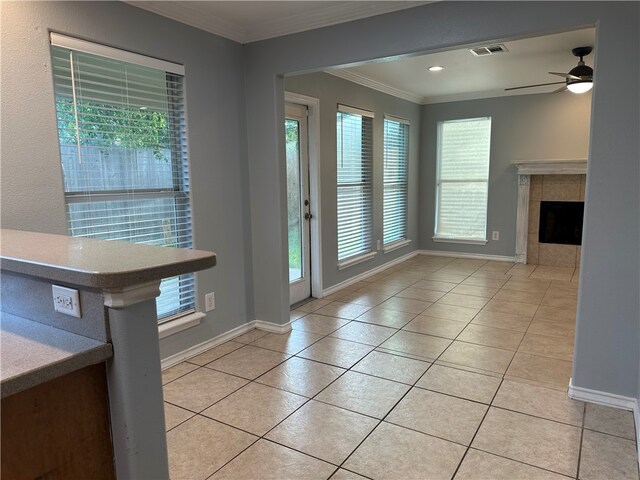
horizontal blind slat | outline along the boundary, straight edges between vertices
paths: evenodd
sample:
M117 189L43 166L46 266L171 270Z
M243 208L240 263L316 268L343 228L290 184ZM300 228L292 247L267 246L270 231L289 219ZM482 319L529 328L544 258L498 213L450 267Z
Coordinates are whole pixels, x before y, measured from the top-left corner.
M361 115L359 111L352 109L345 109L337 112L337 226L338 260L342 260L371 250L372 241L373 169L373 150L372 117Z
M183 88L183 77L160 69L87 53L83 53L52 45L53 76L60 149L70 235L153 245L187 248L192 247L191 220ZM193 274L162 280L156 304L159 318L168 317L180 312L193 310L195 305L195 284Z
M409 123L385 115L384 126L384 165L383 180L384 184L383 201L383 244L387 245L396 241L406 238L407 234L408 154Z
M439 150L437 187L438 191L438 206L435 236L451 238L485 239L490 151L491 118L478 118L441 122L439 126Z

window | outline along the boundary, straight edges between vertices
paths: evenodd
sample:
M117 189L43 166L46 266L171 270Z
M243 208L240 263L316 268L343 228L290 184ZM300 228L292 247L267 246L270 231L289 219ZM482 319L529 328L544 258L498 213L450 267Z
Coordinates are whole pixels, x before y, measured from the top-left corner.
M384 189L383 212L383 244L386 246L406 239L407 233L407 204L408 182L408 157L409 125L407 121L390 117L385 117L384 124Z
M486 243L486 228L491 126L491 119L487 117L439 122L438 130L437 209L434 241L455 241L461 243Z
M165 62L59 35L52 33L52 59L58 131L69 232L73 236L175 247L191 247L191 217L189 200L183 84L183 67ZM194 310L194 276L190 274L162 280L157 308L159 320L163 320Z
M373 113L339 105L337 115L337 234L339 267L344 267L376 255L372 251L372 174L373 154L372 135Z

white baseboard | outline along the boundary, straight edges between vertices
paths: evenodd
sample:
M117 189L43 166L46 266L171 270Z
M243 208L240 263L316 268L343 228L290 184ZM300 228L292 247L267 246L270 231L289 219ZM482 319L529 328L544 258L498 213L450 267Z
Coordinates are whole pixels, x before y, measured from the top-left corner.
M245 324L239 326L231 330L206 341L191 347L178 353L165 358L161 360L161 366L162 370L166 369L184 361L241 335L255 328L274 333L286 333L291 331L291 321L281 325L260 320L254 320Z
M637 410L637 399L601 391L574 386L571 377L569 384L568 394L570 398L583 401L626 410L635 411Z
M208 340L188 348L180 352L165 358L161 360L161 366L163 370L195 356L247 332L255 327L254 322L249 322Z
M399 257L384 264L369 270L323 290L323 296L326 296L341 290L344 288L363 280L414 257L418 255L418 251L413 251L403 256Z
M459 252L443 251L431 250L420 250L417 252L421 255L440 256L459 258L477 259L482 260L507 262L516 263L518 258L514 256L507 256L484 254L469 253Z
M568 394L570 398L583 401L626 410L631 410L634 416L636 439L636 446L638 454L638 462L640 466L640 403L638 398L628 397L590 389L574 386L571 378L569 382L569 387Z
M270 332L275 333L281 334L290 332L292 330L291 321L284 324L277 324L260 320L255 320L251 323L258 329Z

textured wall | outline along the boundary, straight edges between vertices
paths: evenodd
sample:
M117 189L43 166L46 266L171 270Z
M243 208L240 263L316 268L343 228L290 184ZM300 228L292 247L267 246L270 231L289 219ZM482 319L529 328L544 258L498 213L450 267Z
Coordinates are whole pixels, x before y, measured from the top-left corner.
M65 208L55 116L48 30L167 60L185 65L189 157L191 174L194 238L195 248L217 251L219 264L213 269L197 274L198 302L202 303L205 292L216 291L217 306L199 326L164 339L161 343L162 353L166 356L208 339L253 319L248 205L242 51L241 45L164 18L119 2L2 2L1 19L2 90L1 187L2 227L51 233L66 234Z

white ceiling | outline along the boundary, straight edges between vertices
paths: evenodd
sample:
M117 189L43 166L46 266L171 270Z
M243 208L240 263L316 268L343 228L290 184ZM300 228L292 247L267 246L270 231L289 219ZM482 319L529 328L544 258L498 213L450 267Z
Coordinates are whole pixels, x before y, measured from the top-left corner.
M593 46L595 42L595 28L504 42L509 52L477 58L466 48L387 61L383 60L357 66L327 70L327 72L360 84L418 103L425 104L493 97L551 92L562 85L533 88L506 92L504 88L559 81L563 78L551 75L550 71L567 72L577 64L578 59L571 54L571 49L580 46ZM126 1L135 6L241 43L247 43L368 17L431 3L427 1L370 1L362 0L340 1L296 1L216 1ZM434 64L446 67L442 72L433 73L426 69ZM594 53L585 58L588 65L593 66Z
M234 0L236 1L125 1L132 5L241 43L247 43L336 24L422 5L431 2L425 1L367 1L363 0L351 1L255 1Z
M467 48L389 61L381 61L348 68L332 69L327 72L363 85L412 101L425 104L503 96L552 92L563 85L556 85L504 92L505 88L559 81L564 80L547 72L567 72L577 65L578 59L572 55L571 49L581 46L595 46L595 28L580 30L501 43L507 47L509 52L480 57L474 56ZM444 66L444 71L431 72L426 69L434 65ZM594 52L584 58L588 66L593 66Z

